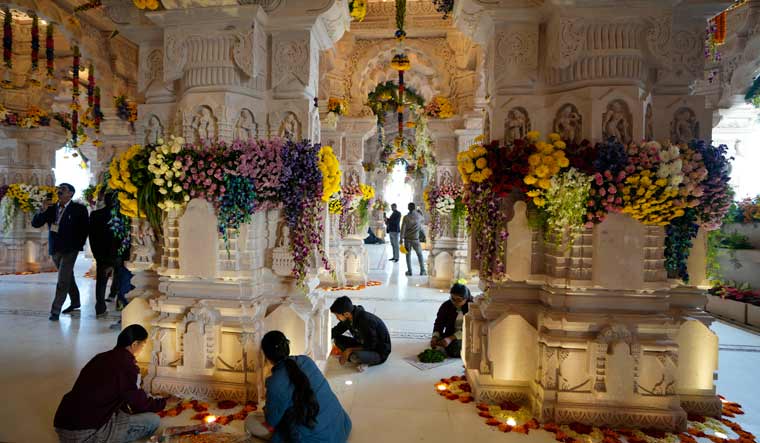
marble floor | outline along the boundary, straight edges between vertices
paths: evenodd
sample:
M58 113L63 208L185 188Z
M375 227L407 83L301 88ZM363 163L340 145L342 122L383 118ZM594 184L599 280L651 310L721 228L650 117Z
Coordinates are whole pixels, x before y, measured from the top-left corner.
M484 425L469 405L444 400L433 392L432 385L438 378L461 374L462 368L458 361L424 372L404 361L425 348L437 307L448 295L438 290L427 288L424 277L404 277L405 265L389 263L386 246L369 246L371 279L381 281L381 286L346 293L359 304L383 318L389 326L393 339L393 352L387 363L360 374L331 360L328 365L327 378L354 422L350 443L379 442L504 442L522 440L550 443L554 441L550 434L541 432L526 436L500 433ZM94 280L82 277L91 264L86 259L79 259L76 274L82 296L82 313L72 316L62 315L59 323L50 322L47 318L56 274L12 275L0 276L0 329L3 341L0 347L0 379L2 383L0 407L0 443L44 443L57 441L52 425L52 419L61 396L69 390L82 366L95 354L113 347L118 333L108 327L118 316L114 313L103 319L96 319L94 312ZM721 342L718 390L724 396L743 405L747 414L737 420L749 431L760 436L760 390L754 378L760 366L760 335L717 321L713 326ZM234 422L233 429L241 429L241 422ZM342 293L332 292L329 297L336 297Z

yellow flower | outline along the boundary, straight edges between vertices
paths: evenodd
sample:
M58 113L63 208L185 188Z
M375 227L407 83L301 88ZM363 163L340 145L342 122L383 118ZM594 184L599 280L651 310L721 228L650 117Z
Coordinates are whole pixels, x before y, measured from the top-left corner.
M485 136L486 135L482 134L475 137L474 141L477 143L483 142L485 138Z
M545 205L546 201L545 199L538 197L537 197L533 199L534 204L539 207L543 207Z
M547 176L549 172L549 168L548 167L544 165L539 165L535 170L535 175L539 178L543 178Z
M563 168L569 166L569 161L566 157L562 157L558 159L558 165Z
M655 183L657 186L664 187L668 183L667 179L663 178L661 178L657 180L656 179Z
M538 154L531 154L528 159L529 165L532 166L537 166L541 163L542 159L540 155Z
M469 162L464 163L464 167L465 171L469 174L473 173L475 169L475 165L470 161L467 161Z
M493 173L491 169L490 168L486 168L482 170L481 173L484 178L485 179L489 178Z
M481 183L483 180L483 176L478 172L473 172L470 176L470 180L471 180L476 183Z
M485 158L481 157L476 162L476 164L477 168L482 169L486 168L487 164L487 160Z
M543 178L538 181L538 186L542 189L549 189L550 185L551 187L551 182L549 179Z
M541 195L541 192L538 190L531 190L527 192L527 196L532 198Z
M532 175L529 175L524 178L524 182L529 185L532 185L536 183L537 181L536 177Z
M537 141L540 136L540 132L538 131L530 131L527 133L527 137L529 141Z
M548 136L550 141L555 142L561 140L561 136L559 134L555 133L550 133Z
M559 149L565 149L566 147L566 145L564 141L558 140L559 141L554 141L554 147L558 148Z

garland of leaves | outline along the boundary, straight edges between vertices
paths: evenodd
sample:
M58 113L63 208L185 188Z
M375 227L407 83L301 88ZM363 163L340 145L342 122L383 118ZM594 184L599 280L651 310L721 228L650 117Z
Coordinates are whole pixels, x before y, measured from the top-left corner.
M385 114L389 112L395 112L400 104L398 97L398 84L391 80L379 84L368 95L368 100L367 104L378 119L378 126L385 122ZM404 91L402 105L413 106L424 106L424 99L412 88L406 87Z
M3 39L3 61L7 69L12 69L12 45L13 41L12 22L12 15L10 9L6 5L3 10L4 16Z
M31 41L31 70L35 72L38 70L40 42L39 39L39 19L36 14L32 14Z

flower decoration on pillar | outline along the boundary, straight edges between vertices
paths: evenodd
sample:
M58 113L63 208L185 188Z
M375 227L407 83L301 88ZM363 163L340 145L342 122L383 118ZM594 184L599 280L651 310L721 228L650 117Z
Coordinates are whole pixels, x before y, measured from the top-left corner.
M452 12L454 7L454 0L432 0L437 12L443 14L442 19L447 19Z
M95 132L98 136L100 134L101 124L103 118L103 114L101 110L101 95L99 87L95 87L94 90L93 115L94 126ZM102 140L97 139L93 141L93 145L100 148L103 144Z
M94 73L94 67L91 62L88 67L88 72L87 95L87 100L88 108L91 108L93 106L94 98L95 78Z
M12 87L11 71L12 67L12 45L13 41L12 26L12 15L10 9L6 6L3 10L4 17L3 40L3 57L4 71L2 85L4 88L8 88Z
M350 16L355 20L360 22L364 20L367 12L367 0L349 0L348 4Z
M54 83L54 63L55 59L54 40L54 26L52 23L48 23L46 29L46 37L45 44L46 48L45 52L46 58L46 71L47 79L45 89L53 93L56 89Z
M323 187L322 202L329 202L332 195L340 191L341 180L342 172L341 173L339 162L333 151L331 146L322 146L319 152L319 160L318 165L323 177Z
M137 119L137 105L132 100L127 99L125 95L114 96L114 106L116 109L116 113L118 118L129 123L132 130L134 130L134 124Z

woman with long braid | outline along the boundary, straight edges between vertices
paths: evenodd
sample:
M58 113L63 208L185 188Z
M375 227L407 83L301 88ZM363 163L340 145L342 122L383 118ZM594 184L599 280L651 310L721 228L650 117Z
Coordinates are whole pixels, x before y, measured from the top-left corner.
M262 339L262 350L266 358L273 366L271 375L266 381L266 405L264 409L266 423L262 423L256 416L249 416L245 424L247 431L255 437L274 442L304 442L345 443L351 430L351 420L332 391L327 381L311 358L302 355L290 357L289 339L280 331L269 331Z

